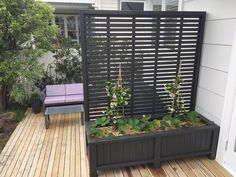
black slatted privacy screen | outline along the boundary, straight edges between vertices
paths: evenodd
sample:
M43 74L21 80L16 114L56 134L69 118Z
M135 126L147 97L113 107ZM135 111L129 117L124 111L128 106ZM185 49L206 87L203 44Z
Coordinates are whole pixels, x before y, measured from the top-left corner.
M125 85L130 90L131 98L128 106L126 106L125 111L127 117L136 117L145 114L155 116L164 115L167 111L167 107L170 102L170 98L164 89L164 85L174 80L180 63L182 63L182 75L183 83L181 86L181 93L184 99L185 106L186 110L194 110L195 106L198 77L204 28L205 18L205 12L145 12L117 11L81 11L80 18L81 22L80 29L83 65L85 100L85 110L86 120L94 119L101 116L106 106L109 106L109 100L106 94L105 86L107 81L116 80L118 75L118 67L120 62L122 65L122 73Z

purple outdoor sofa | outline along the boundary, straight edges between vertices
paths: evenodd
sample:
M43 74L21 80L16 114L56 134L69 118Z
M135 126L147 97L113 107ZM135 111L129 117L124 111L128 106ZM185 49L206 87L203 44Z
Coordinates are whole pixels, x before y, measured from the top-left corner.
M45 127L49 129L50 121L50 115L53 114L67 113L74 112L84 112L83 106L84 100L83 84L81 83L77 83L73 84L69 84L51 85L47 85L45 89L43 101L43 106L45 118ZM83 113L82 116L83 118ZM82 122L83 124L83 119Z

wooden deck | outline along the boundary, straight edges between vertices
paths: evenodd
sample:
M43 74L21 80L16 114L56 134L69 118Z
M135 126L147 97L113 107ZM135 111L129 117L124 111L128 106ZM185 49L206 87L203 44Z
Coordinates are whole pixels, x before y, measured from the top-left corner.
M88 177L88 163L85 152L85 139L84 128L81 124L79 113L65 114L56 115L51 117L52 125L47 131L44 127L44 119L42 114L35 115L29 112L24 120L19 124L2 152L0 156L0 177L80 177ZM189 159L165 162L160 169L155 169L150 166L138 166L126 168L103 171L99 172L99 176L104 177L173 177L177 176L182 177L190 176L191 177L197 176L198 177L227 177L231 176L226 170L215 161L211 161L204 157Z

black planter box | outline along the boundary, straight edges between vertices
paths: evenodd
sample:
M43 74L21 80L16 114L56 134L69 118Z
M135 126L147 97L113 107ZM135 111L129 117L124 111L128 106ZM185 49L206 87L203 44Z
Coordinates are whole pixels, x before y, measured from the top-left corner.
M33 113L36 114L41 112L41 100L39 99L34 99L33 101L32 99L31 105Z
M202 155L207 155L211 159L215 159L219 134L220 127L214 123L201 116L201 117L206 123L206 125L202 127L190 128L185 128L173 130L140 134L136 135L129 135L117 137L107 138L102 138L102 139L90 137L87 132L87 137L88 155L90 166L90 177L97 177L97 170L117 167L121 167L142 164L152 164L156 167L160 167L161 162L166 160L197 156ZM86 122L86 130L88 130L91 122Z

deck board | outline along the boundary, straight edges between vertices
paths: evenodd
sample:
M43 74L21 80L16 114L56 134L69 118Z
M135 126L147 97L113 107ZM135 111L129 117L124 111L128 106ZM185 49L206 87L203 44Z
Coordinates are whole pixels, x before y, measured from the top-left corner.
M43 114L39 114L35 115L28 111L27 116L17 127L0 155L0 177L56 177L54 176L63 177L89 177L88 166L88 160L86 155L84 126L81 125L80 114L76 113L54 115L50 118L52 123L49 129L44 129L44 119ZM172 161L162 163L162 167L158 169L146 165L107 170L98 172L99 177L176 177L182 177L186 176L193 177L212 177L231 177L233 176L215 161L208 160L205 156L196 158Z

